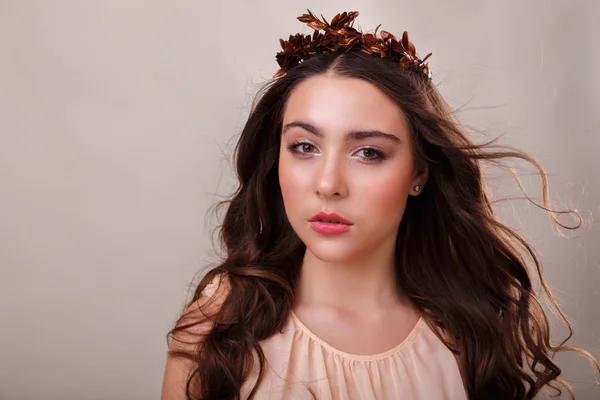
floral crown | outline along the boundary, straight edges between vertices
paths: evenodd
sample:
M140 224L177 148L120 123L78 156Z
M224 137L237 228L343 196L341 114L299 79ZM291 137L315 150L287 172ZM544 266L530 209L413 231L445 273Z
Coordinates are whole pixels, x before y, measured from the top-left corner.
M322 22L308 9L308 13L296 18L315 30L312 36L298 33L294 36L290 35L289 40L280 39L280 43L283 50L276 54L276 59L280 69L275 73L274 78L284 75L293 67L314 55L329 52L344 52L356 50L397 61L402 68L412 69L421 72L426 78L431 79L431 72L425 61L430 57L431 53L422 60L417 57L415 46L408 39L406 30L400 40L390 33L382 30L378 39L377 32L381 24L376 28L374 33L363 33L352 28L355 18L359 15L358 11L345 12L338 14L328 23L322 15Z

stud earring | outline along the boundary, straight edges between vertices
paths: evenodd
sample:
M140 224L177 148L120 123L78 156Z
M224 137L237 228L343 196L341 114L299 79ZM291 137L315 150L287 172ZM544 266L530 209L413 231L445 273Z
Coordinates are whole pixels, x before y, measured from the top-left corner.
M414 189L417 193L418 192L423 188L423 185L416 185L415 187L414 185Z

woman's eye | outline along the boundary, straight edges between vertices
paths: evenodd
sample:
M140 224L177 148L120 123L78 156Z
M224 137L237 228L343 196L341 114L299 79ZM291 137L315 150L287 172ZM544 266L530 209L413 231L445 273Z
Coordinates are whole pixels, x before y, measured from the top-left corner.
M313 147L311 144L307 143L302 143L298 146L302 151L303 152L312 152L310 151L314 148Z
M314 148L313 144L302 142L298 143L293 143L288 146L288 149L298 153L310 153Z
M377 161L382 159L386 159L383 153L375 149L371 148L366 148L359 150L358 154L359 153L363 153L363 158L369 161Z

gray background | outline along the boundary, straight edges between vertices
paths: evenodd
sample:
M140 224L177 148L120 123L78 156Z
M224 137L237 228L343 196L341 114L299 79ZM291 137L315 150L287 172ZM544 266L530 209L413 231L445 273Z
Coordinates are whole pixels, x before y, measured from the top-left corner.
M146 0L48 1L0 0L0 399L158 399L166 354L165 336L185 302L190 282L203 266L217 258L210 245L215 222L210 206L233 188L230 155L256 89L278 69L273 57L279 49L278 38L310 30L295 19L308 8L330 20L336 12L359 10L358 24L366 31L378 26L398 35L407 29L421 57L431 51L434 79L465 125L481 130L476 139L504 134L503 143L516 146L536 157L549 172L554 205L579 209L589 221L586 229L562 238L541 210L520 200L498 204L499 215L538 249L549 282L576 331L572 343L587 348L600 358L600 228L592 218L600 214L600 148L599 77L600 1L523 1L442 0L381 2L367 1L155 1ZM600 398L588 360L568 353L557 357L580 400ZM521 194L508 174L490 173L491 185L497 197ZM518 164L527 194L540 201L540 182L524 164ZM555 340L566 332L552 317Z

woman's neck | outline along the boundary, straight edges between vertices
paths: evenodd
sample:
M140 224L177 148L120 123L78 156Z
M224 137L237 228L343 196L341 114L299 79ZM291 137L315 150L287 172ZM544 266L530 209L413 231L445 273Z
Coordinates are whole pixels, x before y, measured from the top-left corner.
M375 308L387 308L407 303L397 288L393 252L391 255L379 256L375 253L371 253L363 259L357 259L341 262L327 262L316 257L311 251L307 248L302 264L300 276L295 289L295 307L324 307L336 309L341 311L366 312Z

